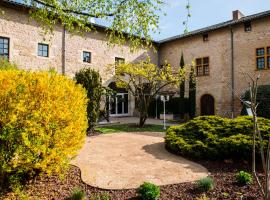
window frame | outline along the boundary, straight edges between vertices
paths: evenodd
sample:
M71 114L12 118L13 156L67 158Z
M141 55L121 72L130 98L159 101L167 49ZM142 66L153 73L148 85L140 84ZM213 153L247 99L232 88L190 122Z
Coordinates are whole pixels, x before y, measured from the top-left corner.
M209 35L210 34L206 33L202 35L203 38L203 42L208 42L209 40Z
M8 59L9 61L10 57L10 38L6 37L0 36L0 39L7 40L8 42L7 53L7 57L6 57L4 52L3 55L0 55L0 59L2 57ZM2 44L5 45L5 42ZM5 49L7 48L2 48Z
M49 58L49 44L43 43L38 43L38 56L40 57ZM47 47L47 55L46 56L42 53L46 52L46 51L44 51L43 47L46 46ZM42 46L42 51L41 49L42 54L40 56L40 51L39 47Z
M196 76L198 77L205 76L209 76L210 74L210 58L209 56L205 56L203 57L197 58L195 59L196 69ZM200 60L200 64L198 64L198 62L196 61ZM205 62L205 59L209 60L207 61L209 62Z
M244 31L247 32L251 32L252 30L252 26L251 21L248 21L244 23Z
M270 63L268 59L269 57L270 59L270 50L268 52L268 48L269 50L270 48L270 46L266 46L268 47L264 47L256 48L255 52L255 56L256 70L261 70L270 69ZM258 65L258 59L262 59L263 57L264 62L264 66L263 68L259 68ZM257 54L258 50L259 50L262 49L264 50L264 54L263 55L259 55Z
M88 64L92 63L92 52L84 50L82 55L82 59L83 63L90 63ZM88 61L83 58L85 58L85 54L88 53L89 55L89 61Z

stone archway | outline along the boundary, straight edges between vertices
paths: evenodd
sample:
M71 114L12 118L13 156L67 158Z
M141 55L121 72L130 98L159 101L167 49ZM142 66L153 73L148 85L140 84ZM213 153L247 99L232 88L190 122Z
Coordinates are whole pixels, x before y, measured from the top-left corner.
M215 101L213 96L209 94L206 94L201 97L201 114L202 116L207 115L215 115Z

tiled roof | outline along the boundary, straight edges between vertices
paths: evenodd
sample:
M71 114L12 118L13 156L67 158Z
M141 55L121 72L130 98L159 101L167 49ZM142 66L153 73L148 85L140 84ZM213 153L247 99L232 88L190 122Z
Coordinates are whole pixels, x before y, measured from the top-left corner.
M179 35L164 39L165 40L160 40L159 43L165 43L171 41L188 37L213 31L219 29L223 28L228 27L246 22L258 19L265 17L270 16L270 10L263 12L248 16L243 17L238 20L231 20L214 25L200 29L183 34Z

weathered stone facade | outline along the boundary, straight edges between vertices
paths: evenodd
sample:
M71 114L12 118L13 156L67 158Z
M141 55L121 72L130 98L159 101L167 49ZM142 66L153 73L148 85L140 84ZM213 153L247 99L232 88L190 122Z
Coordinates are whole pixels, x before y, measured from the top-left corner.
M261 70L257 70L256 65L256 48L266 47L270 47L270 15L251 20L251 31L244 31L244 23L237 23L213 29L206 29L203 31L181 36L156 43L157 52L152 49L141 49L132 53L128 45L122 46L108 46L105 33L101 28L96 32L87 33L85 36L73 35L67 32L60 25L55 28L53 35L44 35L42 30L37 23L29 18L27 11L19 6L3 4L0 2L1 10L5 11L4 15L0 15L0 37L4 37L9 38L9 57L10 61L17 63L20 68L30 70L47 70L52 68L71 77L79 70L84 67L90 67L99 71L103 79L104 85L108 85L112 80L113 73L107 73L108 65L114 64L116 57L123 58L128 62L144 59L149 56L154 64L162 64L166 61L175 67L179 67L181 52L183 52L186 64L191 64L196 58L209 57L209 75L197 77L197 115L201 115L201 97L206 94L210 94L214 99L214 112L219 115L231 117L233 109L235 115L239 114L241 107L240 101L237 96L247 88L248 84L242 72L246 72L252 75L261 74L260 84L270 84L270 69ZM44 43L49 45L49 57L38 57L38 43ZM83 62L83 51L91 52L91 63ZM133 115L134 107L134 100L131 96L129 99L129 115ZM234 80L234 98L232 98L232 80ZM208 41L203 41L203 35L208 34Z
M256 49L262 47L270 47L270 17L264 17L264 18L251 21L251 31L244 31L244 23L237 24L230 27L226 27L213 31L207 32L208 36L208 41L203 41L203 34L197 34L192 36L175 39L161 43L159 50L161 57L161 63L165 63L165 60L173 66L178 66L180 61L181 52L183 52L186 64L189 64L197 58L205 57L209 57L210 61L209 69L211 73L207 76L197 76L197 96L196 100L197 108L197 115L201 115L201 97L206 94L209 94L213 96L215 101L215 113L222 116L231 117L234 106L234 117L240 113L242 106L239 97L248 87L247 77L243 73L247 73L253 76L260 74L261 76L259 84L263 85L270 84L270 69L261 70L257 70L256 63ZM234 72L234 98L235 102L233 107L232 100L232 32L233 34L233 50Z

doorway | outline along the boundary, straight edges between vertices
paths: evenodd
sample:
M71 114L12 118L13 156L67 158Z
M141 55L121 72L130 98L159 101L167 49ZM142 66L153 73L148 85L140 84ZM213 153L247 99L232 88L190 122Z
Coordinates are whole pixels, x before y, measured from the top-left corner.
M206 94L201 97L201 114L202 116L207 115L215 115L215 101L212 95L208 94Z

